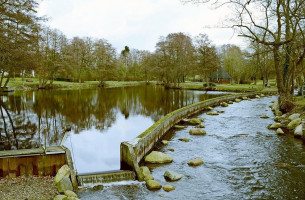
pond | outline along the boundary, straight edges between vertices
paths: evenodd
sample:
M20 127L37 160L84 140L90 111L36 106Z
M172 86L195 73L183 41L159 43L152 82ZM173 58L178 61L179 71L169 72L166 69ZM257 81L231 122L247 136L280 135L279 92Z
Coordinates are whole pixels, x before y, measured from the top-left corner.
M273 123L274 116L269 106L277 97L254 99L250 101L244 101L230 105L226 108L218 107L214 110L225 112L217 116L211 116L204 113L198 114L199 118L206 118L203 123L207 134L203 136L194 136L189 134L190 126L182 130L172 130L164 138L170 141L168 145L157 144L156 150L166 153L173 158L173 162L165 165L148 165L155 179L163 185L168 184L173 185L176 189L170 192L165 192L164 190L150 191L146 188L145 183L135 182L124 182L105 184L103 190L93 191L88 190L79 192L80 198L85 200L106 199L222 199L234 200L239 199L305 199L305 147L302 141L295 138L291 135L278 136L274 130L267 129L268 124ZM168 182L164 179L163 175L166 170L172 170L184 175L182 179L176 182ZM203 158L204 165L193 167L188 166L187 162L197 157ZM190 142L182 142L178 138L189 138ZM270 119L261 119L260 115L268 115Z
M0 142L0 150L21 149L35 148L46 145L51 146L63 144L71 150L76 169L78 173L87 173L120 169L120 143L134 138L166 114L181 107L211 98L223 95L226 93L183 90L167 90L160 86L138 86L136 87L112 88L81 90L47 90L16 92L5 96L1 96L0 107L1 105L1 114L0 125L1 129ZM66 136L64 130L70 130Z

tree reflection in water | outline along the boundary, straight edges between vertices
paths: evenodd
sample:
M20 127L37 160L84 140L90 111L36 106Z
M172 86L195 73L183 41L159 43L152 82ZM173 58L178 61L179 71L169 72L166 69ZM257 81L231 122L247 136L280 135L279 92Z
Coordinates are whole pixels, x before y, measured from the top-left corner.
M113 125L119 112L123 114L127 120L130 116L140 115L150 117L153 121L157 121L163 116L172 111L184 106L213 97L219 96L222 94L208 94L201 91L171 90L166 90L162 87L158 86L141 86L137 87L113 88L86 90L47 90L16 92L12 95L2 96L0 102L1 112L0 129L1 127L0 143L1 141L0 150L32 148L41 146L44 142L43 128L45 131L47 145L59 145L64 135L64 130L70 126L74 133L78 134L83 130L88 130L93 127L102 132Z

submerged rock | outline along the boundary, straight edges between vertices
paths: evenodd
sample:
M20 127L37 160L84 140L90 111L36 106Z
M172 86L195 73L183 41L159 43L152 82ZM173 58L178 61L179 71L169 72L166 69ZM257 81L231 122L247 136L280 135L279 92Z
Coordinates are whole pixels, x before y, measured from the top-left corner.
M276 131L277 134L280 135L284 135L284 133L282 129L280 128L279 127Z
M207 119L203 117L199 119L202 121L202 122L206 120Z
M224 113L224 111L223 110L219 110L219 111L216 112L218 113Z
M301 123L301 118L297 118L293 120L287 125L287 129L291 129L289 130L294 129Z
M228 107L228 104L225 102L223 102L219 105L222 107Z
M208 112L207 115L219 115L219 113L215 112Z
M175 150L171 148L170 148L166 150L173 152L175 151Z
M205 128L206 127L202 124L201 124L197 127L201 128Z
M161 143L164 145L168 145L169 143L170 142L166 140L162 140Z
M214 108L210 106L206 108L209 110L212 111Z
M265 119L269 118L270 117L266 115L262 115L262 116L259 117Z
M201 124L201 120L197 118L193 118L189 120L188 123L192 125L196 125Z
M187 127L185 126L179 125L175 125L174 128L177 129L183 129Z
M150 180L154 180L154 177L152 176L150 171L148 167L147 166L143 166L141 167L140 168L140 169L144 176L144 179L145 181Z
M187 163L189 166L198 166L204 164L203 160L200 158L196 158L192 160Z
M164 191L169 192L175 190L175 187L171 186L173 185L166 184L168 185L164 185L163 188Z
M169 170L167 170L166 172L165 170L164 176L166 180L172 181L176 181L180 180L183 176L183 175L173 171Z
M243 100L237 98L236 100L235 98L235 102L239 103L240 102Z
M205 135L206 133L206 131L202 129L190 129L189 133L192 135Z
M191 140L188 138L179 138L178 140L185 142L189 142Z
M297 137L302 137L303 135L303 125L301 124L297 126L294 132L294 136Z
M157 151L152 151L150 154L145 157L145 162L147 163L158 164L169 163L173 161L173 159L171 157L164 153Z
M95 185L92 189L93 191L97 191L105 189L104 188L104 186L102 185Z
M162 188L162 185L158 182L154 180L147 180L146 183L147 188L150 190L158 190Z

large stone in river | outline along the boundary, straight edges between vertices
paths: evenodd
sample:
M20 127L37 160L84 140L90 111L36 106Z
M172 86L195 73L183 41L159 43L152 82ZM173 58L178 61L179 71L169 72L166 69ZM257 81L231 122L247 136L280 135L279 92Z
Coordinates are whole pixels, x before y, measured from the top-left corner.
M154 180L154 177L152 176L150 171L148 167L147 166L143 166L141 167L140 168L140 169L144 176L144 179L145 181L150 180Z
M203 160L200 158L196 158L192 160L187 163L189 166L198 166L204 164Z
M303 135L303 125L301 124L297 126L294 132L294 136L297 137L302 137Z
M183 175L173 171L169 170L167 170L166 172L165 170L164 176L166 180L172 181L176 181L180 180L183 176Z
M280 123L275 123L271 125L270 128L271 129L276 129L284 127L284 125Z
M266 119L270 117L266 115L262 115L263 116L259 116L261 117L259 118Z
M178 140L185 142L189 142L191 140L188 138L179 138Z
M224 102L223 102L219 105L223 107L228 107L228 103Z
M299 113L295 113L291 115L287 118L291 121L295 119L300 118L300 114Z
M235 98L235 102L239 103L240 102L243 100L237 98L236 100Z
M293 120L287 125L287 129L290 129L291 130L296 128L301 122L301 118L297 118Z
M146 183L147 188L150 190L158 190L162 188L162 185L158 182L154 180L147 180Z
M187 127L185 126L179 125L175 125L174 128L177 129L183 129Z
M68 165L63 165L58 171L54 179L54 183L56 184L60 182L64 177L69 177L70 175L70 167L69 169Z
M168 145L169 143L170 142L166 140L162 140L161 143L164 145Z
M171 157L164 153L157 151L152 151L150 154L145 157L145 162L148 163L158 164L169 163L173 161L173 159Z
M205 135L206 133L207 132L203 129L190 129L189 133L192 135Z
M66 197L71 197L78 198L78 195L72 191L70 190L68 190L64 192L64 195L68 196Z
M284 133L284 131L280 128L278 128L276 132L278 135L283 135Z
M215 112L208 112L207 115L219 115L219 113Z
M188 123L192 125L197 125L201 124L201 120L196 118L193 118L189 120Z
M164 191L169 192L175 190L175 187L171 186L173 185L166 184L168 185L164 185L163 188Z
M68 177L64 177L61 181L59 181L56 185L58 192L63 193L68 190L72 190L71 191L73 190L73 187L71 182L69 178Z

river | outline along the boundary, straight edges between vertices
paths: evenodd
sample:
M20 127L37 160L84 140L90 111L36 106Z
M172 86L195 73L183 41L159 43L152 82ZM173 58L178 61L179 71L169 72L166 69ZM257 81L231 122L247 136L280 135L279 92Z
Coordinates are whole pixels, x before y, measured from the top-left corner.
M167 90L160 86L147 86L117 88L101 88L86 90L49 90L27 91L17 91L8 94L1 97L0 105L1 109L0 126L1 130L0 139L0 150L23 149L36 148L42 146L51 146L63 144L69 148L72 154L76 169L78 173L90 173L103 171L116 170L120 168L120 144L122 141L131 140L168 113L181 107L211 98L223 95L226 93L180 90ZM65 136L65 129L71 129Z
M243 199L305 199L305 147L302 141L295 138L291 135L279 136L272 130L267 129L268 124L273 123L273 114L268 106L278 97L265 98L231 104L225 108L219 107L215 109L225 111L218 116L211 116L201 113L198 117L205 117L206 136L192 136L188 133L191 126L183 130L171 131L164 137L170 141L168 145L157 145L156 149L170 155L174 160L171 164L163 165L148 165L155 179L163 185L168 184L163 176L165 170L173 170L184 175L180 181L168 183L176 188L173 192L157 191L149 191L144 184L136 181L105 184L103 190L97 191L86 190L78 192L81 199L163 199L226 199L230 200ZM187 162L196 157L201 157L205 164L197 167L188 167ZM189 143L177 140L185 137L190 139ZM260 116L265 114L271 118L262 120ZM168 149L175 149L174 153Z

